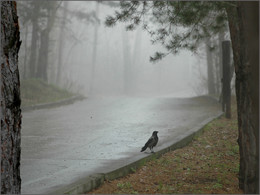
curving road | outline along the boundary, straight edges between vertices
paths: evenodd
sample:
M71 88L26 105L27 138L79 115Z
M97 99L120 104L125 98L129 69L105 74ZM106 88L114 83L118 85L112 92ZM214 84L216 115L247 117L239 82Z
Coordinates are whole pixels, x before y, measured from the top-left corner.
M155 151L168 146L178 139L186 132L207 119L216 116L220 113L220 107L215 100L207 97L191 98L147 98L113 97L99 97L97 98L90 98L62 107L50 109L35 110L23 113L22 132L22 158L21 163L22 193L29 194L41 194L48 193L63 187L88 175L96 173L104 173L113 170L147 155L147 153L140 153L140 149L150 136L154 130L158 130L159 141L158 146L154 148Z

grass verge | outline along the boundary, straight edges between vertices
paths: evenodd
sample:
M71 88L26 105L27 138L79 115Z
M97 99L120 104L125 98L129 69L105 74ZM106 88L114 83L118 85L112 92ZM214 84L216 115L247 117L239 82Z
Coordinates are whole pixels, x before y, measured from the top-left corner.
M199 193L208 194L214 193L225 194L239 194L243 193L238 186L239 156L239 148L237 142L238 133L237 126L236 105L234 97L232 100L232 119L227 119L223 116L213 121L204 127L202 134L194 139L190 144L185 147L165 154L160 158L150 161L130 175L111 181L105 181L101 187L90 192L90 194L142 194L167 193L174 194L172 193L201 194Z
M48 84L45 82L39 79L29 79L25 80L22 80L21 83L21 89L20 87L21 93L21 98L22 102L21 105L22 107L35 105L38 104L48 103L53 102L72 97L74 94L53 85Z

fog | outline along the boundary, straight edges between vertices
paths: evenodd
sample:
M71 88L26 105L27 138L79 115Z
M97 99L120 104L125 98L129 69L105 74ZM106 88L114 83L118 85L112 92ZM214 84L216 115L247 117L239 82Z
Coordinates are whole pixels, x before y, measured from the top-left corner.
M116 8L100 3L93 1L69 1L67 4L67 15L65 19L65 28L61 33L61 27L64 14L64 3L61 3L54 26L50 33L50 38L48 64L47 74L48 76L48 82L58 85L63 88L88 96L95 95L119 95L142 96L165 96L186 97L200 95L206 93L202 78L206 76L206 63L204 58L200 58L188 51L182 51L176 55L169 55L154 64L148 60L156 51L164 51L160 44L152 44L150 35L140 28L130 31L125 31L125 23L118 23L113 27L106 27L104 24L105 18L109 15L113 15ZM21 24L21 38L23 41L20 52L20 75L26 75L28 71L25 67L24 58L26 52L24 48L30 46L31 33L28 33L31 29L30 24L26 31L25 25ZM99 24L92 19L80 19L76 17L72 17L72 13L77 13L77 10L87 13L95 13L99 20ZM61 59L61 71L60 75L61 79L57 80L57 75L59 60L59 55ZM62 52L59 54L60 40L62 38ZM26 32L27 34L27 45L25 38ZM45 24L38 24L40 26Z
M141 149L153 131L159 131L160 140L156 147L155 152L171 146L187 136L194 135L195 130L213 117L220 116L219 105L211 98L205 96L197 98L174 98L178 97L189 97L201 95L207 93L207 67L204 48L196 55L188 51L183 50L177 55L169 55L154 64L150 62L150 56L165 49L159 44L152 44L150 35L140 27L130 32L125 30L126 24L118 23L113 27L106 27L104 23L107 16L113 14L117 8L109 6L105 2L99 3L95 1L18 1L17 4L22 44L19 53L19 68L21 84L21 93L23 116L21 136L21 162L22 194L53 194L62 193L61 188L67 189L75 184L76 188L81 188L76 182L97 173L107 173L146 157L148 153L140 153ZM82 99L71 104L66 104L78 99ZM73 191L64 191L64 193L76 193ZM58 90L55 86L68 90ZM39 85L30 85L35 82Z

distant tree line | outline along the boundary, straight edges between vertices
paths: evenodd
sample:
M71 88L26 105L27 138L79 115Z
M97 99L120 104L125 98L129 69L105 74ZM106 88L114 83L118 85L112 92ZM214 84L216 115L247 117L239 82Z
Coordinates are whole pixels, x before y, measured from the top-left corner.
M29 78L39 78L47 82L51 81L58 84L60 82L62 74L62 66L64 62L64 50L65 44L68 38L65 35L68 31L67 25L71 22L71 18L74 18L85 24L86 23L98 23L99 21L94 11L88 12L80 8L73 10L69 9L69 1L18 1L17 5L20 23L22 30L24 31L22 39L23 45L23 51L20 55L20 65L21 77L22 79ZM72 33L68 39L73 39L77 38Z
M177 54L180 50L184 49L192 51L205 58L207 62L207 90L209 95L221 95L222 61L222 55L221 44L224 39L229 36L227 16L220 3L212 3L206 4L202 2L190 2L168 1L156 1L152 3L144 1L125 1L120 4L121 6L122 12L116 11L114 16L108 16L106 22L106 26L113 26L118 21L128 23L125 30L134 30L139 25L151 35L152 43L161 43L164 47L166 51L162 52L157 52L149 58L151 62L155 62L170 54Z

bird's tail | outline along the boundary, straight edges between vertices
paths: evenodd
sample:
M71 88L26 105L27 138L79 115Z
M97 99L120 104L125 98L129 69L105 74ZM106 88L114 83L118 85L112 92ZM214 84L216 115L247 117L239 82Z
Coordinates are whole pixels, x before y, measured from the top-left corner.
M144 147L143 146L140 152L142 152L146 150L147 148L146 144Z

